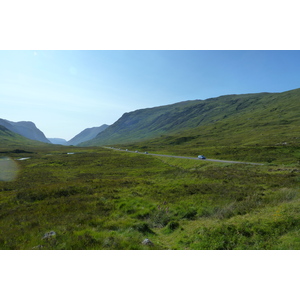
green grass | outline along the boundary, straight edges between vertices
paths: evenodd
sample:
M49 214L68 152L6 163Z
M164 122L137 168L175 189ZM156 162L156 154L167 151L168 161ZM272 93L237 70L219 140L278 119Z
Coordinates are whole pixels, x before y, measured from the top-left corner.
M198 100L182 102L171 105L141 110L125 114L117 121L94 139L84 145L112 145L132 150L147 151L155 153L192 156L204 155L209 158L250 162L259 162L273 164L300 164L300 140L298 130L300 123L300 112L299 108L300 88L282 93L267 93L223 96L202 101Z
M7 158L0 161L0 208L0 249L163 249L299 249L300 201L299 188L300 176L299 101L300 89L283 93L267 94L229 95L203 101L190 101L162 107L142 110L126 114L90 143L97 145L111 143L123 148L156 153L190 156L204 155L208 158L263 163L263 166L221 163L198 160L184 160L176 158L158 157L115 151L104 148L68 147L45 144L29 140L13 133L0 126L1 156ZM148 238L153 242L153 246L142 245L142 240ZM55 230L56 236L44 238L45 233ZM17 169L16 180L4 181L12 178ZM28 160L20 161L14 160L29 156Z
M97 148L86 148L66 147L50 147L46 149L40 148L25 155L30 160L18 161L20 171L16 180L9 182L0 181L0 249L7 249L166 249L299 249L299 187L300 169L297 165L272 165L260 166L223 164L204 161L189 161L173 158L148 156ZM21 153L10 152L5 155L14 158L23 157ZM51 231L57 232L54 237L43 239L44 234ZM149 238L155 245L149 246L141 244L145 238ZM68 156L66 152L76 152Z
M83 144L87 146L96 146L114 144L123 144L127 145L131 143L144 142L143 146L162 147L174 147L180 149L196 148L241 146L249 148L262 147L273 147L287 144L293 146L299 147L298 129L300 124L300 112L299 108L300 88L282 93L265 93L221 96L216 98L181 102L170 105L139 110L125 114L117 121L94 139Z

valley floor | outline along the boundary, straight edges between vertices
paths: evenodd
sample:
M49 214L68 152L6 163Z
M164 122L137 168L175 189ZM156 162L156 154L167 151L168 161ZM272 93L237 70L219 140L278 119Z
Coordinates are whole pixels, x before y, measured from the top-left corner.
M223 163L204 160L184 160L175 157L140 155L126 151L122 152L101 148L77 148L53 147L49 149L37 150L22 156L22 153L6 153L18 165L17 178L11 181L0 181L0 249L138 249L142 250L195 249L300 249L300 202L299 193L300 169L298 165L256 165ZM16 160L26 156L27 160ZM152 242L143 243L147 239Z
M183 159L198 160L200 159L197 157L179 156L170 155L162 154L157 154L145 152L132 151L126 150L112 148L115 150L120 151L125 151L129 153L145 154L155 156L167 157ZM240 164L259 165L264 165L261 163L246 162L240 161L235 161L221 160L205 158L205 161L216 162L225 163L236 164L234 163Z

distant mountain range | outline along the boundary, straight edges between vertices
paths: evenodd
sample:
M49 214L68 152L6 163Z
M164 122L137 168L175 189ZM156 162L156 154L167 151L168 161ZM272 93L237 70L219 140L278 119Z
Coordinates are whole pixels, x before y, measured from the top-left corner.
M10 142L14 137L19 142L21 141L20 136L24 137L28 139L50 144L71 145L77 145L80 143L85 142L97 136L97 134L105 130L109 126L105 124L98 127L88 128L84 130L77 135L69 141L59 138L46 138L43 132L37 128L33 122L23 121L17 122L9 121L4 119L0 119L1 133L0 138L4 136L4 132L6 136L10 136ZM12 133L18 134L14 136Z
M0 125L4 126L4 127L13 132L21 135L29 139L38 141L46 143L50 143L50 142L45 136L43 132L37 128L35 124L32 122L27 121L15 122L9 121L4 119L0 119Z
M57 138L48 138L48 139L52 144L67 145L68 145L68 143L65 139Z
M67 145L73 145L75 146L83 142L89 141L97 136L97 134L105 130L105 129L110 126L105 124L104 125L97 127L89 128L85 129L70 140L68 141L64 140L66 139L56 138L48 138L49 141L54 144Z
M56 143L69 145L90 146L115 145L143 142L145 146L150 143L157 145L169 145L198 148L202 145L210 147L236 145L254 146L258 144L265 145L285 145L289 142L297 146L300 142L299 132L300 122L300 88L282 93L262 93L235 95L229 95L203 100L191 100L163 106L138 110L126 113L112 125L105 125L85 129L68 142L62 139L47 139L43 133L31 122L16 122L0 119L1 130L0 135L0 143L4 144L6 140L12 141L16 139L19 143L22 139L20 135L29 139L49 143Z

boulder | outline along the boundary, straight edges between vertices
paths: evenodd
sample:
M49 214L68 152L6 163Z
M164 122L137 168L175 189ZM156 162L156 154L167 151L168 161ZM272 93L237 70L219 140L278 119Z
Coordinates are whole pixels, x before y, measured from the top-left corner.
M56 232L52 231L46 233L45 234L42 239L46 239L51 238L56 236Z
M150 240L146 238L142 243L143 245L152 246L153 246L153 244Z

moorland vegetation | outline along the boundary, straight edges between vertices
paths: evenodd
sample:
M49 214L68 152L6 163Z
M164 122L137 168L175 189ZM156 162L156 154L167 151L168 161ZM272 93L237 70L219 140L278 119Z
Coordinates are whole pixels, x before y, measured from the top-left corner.
M265 93L222 96L205 100L186 101L170 105L139 110L125 114L118 120L104 131L100 133L93 139L79 146L97 146L123 144L134 142L148 141L156 138L158 145L183 146L189 151L189 146L206 147L204 146L220 147L243 146L247 147L268 146L274 146L286 143L299 145L298 129L300 125L300 112L299 107L300 89L279 93Z
M200 160L184 160L176 158L156 157L101 148L52 147L24 154L31 159L18 161L19 175L15 181L7 182L0 182L0 249L7 249L300 249L300 213L299 191L300 169L298 165L275 165L269 164L261 166L213 163ZM19 158L23 154L11 151L8 155L13 159ZM147 237L154 245L141 244ZM54 236L45 237L46 232L55 232Z
M176 128L176 124L187 124L173 131L158 131L145 139L133 128L141 121L132 124L125 139L115 139L111 145L138 151L143 153L132 153L101 147L76 147L45 144L28 140L0 126L1 156L8 157L18 165L18 175L14 181L0 181L0 249L217 249L300 249L300 198L299 191L300 173L299 128L300 116L299 105L300 90L274 94L231 95L196 103L198 109L190 122L184 116L195 103L183 102L171 110L175 124L169 121L170 128ZM191 156L204 155L209 158L264 163L260 165L234 164L145 155L144 151L156 153ZM162 123L168 114L166 109L163 119L155 108L157 114L155 119L145 119L143 133L149 126L145 120L151 120L154 129L158 117ZM113 124L97 136L93 143L109 129ZM142 244L148 238L153 244ZM123 123L123 137L127 128ZM182 120L175 111L181 111ZM200 123L195 127L197 117ZM194 113L191 108L189 117ZM136 140L133 135L140 136ZM23 157L27 160L17 160Z

